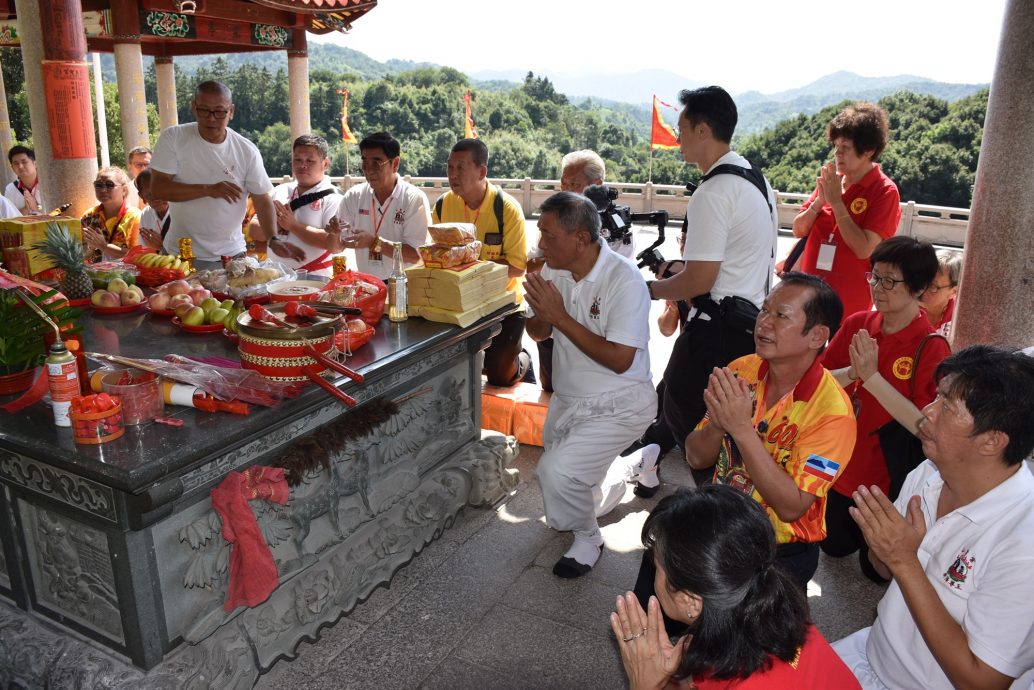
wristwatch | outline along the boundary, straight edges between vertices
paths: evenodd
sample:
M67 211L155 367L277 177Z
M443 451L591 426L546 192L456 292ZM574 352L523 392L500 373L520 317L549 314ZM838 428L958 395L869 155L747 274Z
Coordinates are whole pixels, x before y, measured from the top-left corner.
M648 293L651 300L658 299L654 296L653 289L653 285L655 281L651 280L646 282L646 284L648 289Z

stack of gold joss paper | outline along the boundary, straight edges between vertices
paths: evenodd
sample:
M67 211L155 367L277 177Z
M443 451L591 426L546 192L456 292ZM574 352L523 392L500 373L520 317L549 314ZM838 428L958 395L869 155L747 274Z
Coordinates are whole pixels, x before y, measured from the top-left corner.
M421 267L407 270L409 290L409 314L429 320L457 325L465 327L501 308L514 302L514 294L507 291L508 271L505 265L492 262L478 262L460 270Z

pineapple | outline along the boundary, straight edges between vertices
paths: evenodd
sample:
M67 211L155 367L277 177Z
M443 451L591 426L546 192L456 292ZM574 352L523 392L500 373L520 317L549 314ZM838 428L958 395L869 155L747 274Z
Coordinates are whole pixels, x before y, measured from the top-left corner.
M81 241L66 231L62 226L49 222L45 232L45 239L34 244L32 248L42 253L65 273L61 283L61 290L70 299L78 299L89 298L93 291L92 281L85 271L83 246Z

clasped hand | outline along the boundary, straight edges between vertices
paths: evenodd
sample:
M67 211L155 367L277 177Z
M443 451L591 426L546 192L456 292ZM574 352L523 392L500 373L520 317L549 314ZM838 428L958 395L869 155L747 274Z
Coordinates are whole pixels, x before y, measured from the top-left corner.
M686 638L681 638L673 645L666 633L659 603L656 597L651 596L648 605L649 612L645 613L635 595L631 591L622 596L617 596L616 610L610 617L611 628L617 638L623 665L629 681L630 690L663 689L680 664Z
M235 203L243 196L243 189L233 182L225 180L209 185L208 196L213 198L222 199L230 203Z
M710 375L708 387L704 392L704 401L710 421L717 429L735 436L740 433L753 429L753 399L748 384L744 380L737 377L730 369L715 367Z
M832 204L836 200L842 200L843 194L843 187L842 176L837 173L835 163L830 162L821 167L817 181L818 197L814 203L820 203L819 209L823 202Z
M919 496L912 496L908 503L906 516L902 516L887 496L876 486L869 487L859 486L852 496L856 506L849 508L851 516L859 526L870 549L892 572L903 565L916 561L918 549L926 532L926 526Z
M525 286L527 299L534 312L536 317L549 324L555 326L563 319L568 316L561 293L551 282L543 278L538 273L526 274Z
M853 335L849 348L849 357L854 376L864 382L877 373L878 359L878 346L875 339L871 337L867 331L860 330Z

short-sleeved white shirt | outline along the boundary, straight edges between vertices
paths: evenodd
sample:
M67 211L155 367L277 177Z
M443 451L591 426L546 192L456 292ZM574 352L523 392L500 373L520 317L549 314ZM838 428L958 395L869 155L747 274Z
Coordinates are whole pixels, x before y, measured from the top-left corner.
M342 198L341 194L328 177L324 177L318 184L307 190L305 194L320 192L329 188L333 192L294 211L295 219L308 226L318 229L323 229L331 219L337 215ZM296 270L316 260L327 251L323 248L304 243L299 236L292 235L288 238L282 238L305 250L304 259L297 260L275 255L270 256L273 260L292 270ZM297 181L291 181L277 186L273 191L273 199L289 207L291 201L297 198ZM331 276L330 266L320 269L309 269L313 274ZM330 260L329 253L326 261Z
M566 396L585 397L620 390L636 383L652 381L648 348L650 300L645 281L639 269L628 259L611 250L606 242L601 241L599 257L590 272L577 282L569 271L552 269L547 265L540 270L542 278L551 281L561 293L567 312L589 330L611 342L637 348L629 370L619 374L597 362L583 352L557 329L553 329L553 387L556 392ZM528 317L534 316L533 309L528 305Z
M692 195L687 207L687 231L683 259L689 261L721 261L721 266L710 295L715 302L732 295L748 299L760 308L774 267L774 248L777 240L778 222L774 192L766 182L771 209L753 184L739 175L721 174L707 180ZM705 174L719 165L728 164L751 168L750 162L731 150L717 160Z
M944 483L934 463L928 460L908 475L895 506L905 515L909 498L919 494L927 529L918 552L920 562L937 595L955 621L963 627L971 652L992 668L1016 679L1034 666L1034 474L1024 465L1009 479L971 503L935 520L937 504ZM918 630L896 581L891 583L877 610L878 616L867 639L868 664L889 687L923 689L952 687Z
M193 251L198 260L217 261L223 256L232 256L245 251L242 225L247 206L247 194L267 194L274 188L264 169L261 155L255 145L231 129L227 128L225 140L218 144L209 143L199 136L196 122L167 128L160 134L152 159L152 169L172 176L175 181L191 184L212 184L224 181L231 181L246 192L234 203L218 198L206 197L184 202L170 202L172 222L164 243L165 250L171 254L179 254L178 241L181 237L191 237Z
M143 209L139 226L141 230L148 229L152 230L160 235L162 230L162 225L165 223L166 219L170 217L171 211L167 210L165 215L160 218L154 208L148 205Z
M382 205L378 204L372 189L367 182L348 189L340 205L339 217L342 222L351 225L354 230L374 234L376 224L380 221L379 238L395 242L402 242L414 248L427 244L427 229L430 219L430 205L424 192L396 175L396 184L391 194ZM368 249L355 249L356 270L383 278L390 274L392 267L390 260L370 261Z
M3 195L6 200L14 207L16 212L12 215L6 215L3 217L16 217L24 215L31 215L31 212L27 211L25 199L15 180L9 183L6 187ZM48 209L44 206L40 192L40 186L38 182L33 191L33 195L42 213L46 213ZM5 207L4 213L8 213Z

